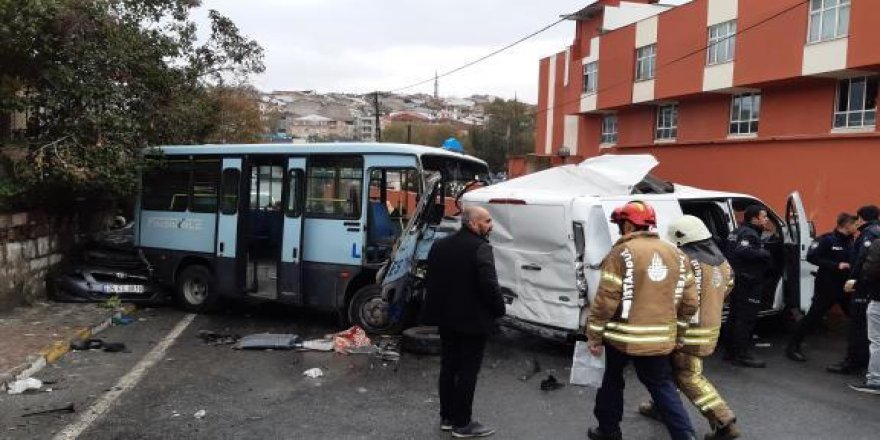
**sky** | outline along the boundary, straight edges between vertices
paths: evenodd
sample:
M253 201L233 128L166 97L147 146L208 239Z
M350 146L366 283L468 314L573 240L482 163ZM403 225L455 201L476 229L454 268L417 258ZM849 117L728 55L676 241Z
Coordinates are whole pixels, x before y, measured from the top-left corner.
M266 73L252 77L252 83L262 91L285 90L315 90L322 93L331 92L367 93L376 90L391 90L434 77L434 71L446 72L513 42L558 20L560 15L577 11L593 0L208 0L204 0L194 16L199 27L207 27L207 10L214 9L232 19L243 34L258 41L265 50ZM565 49L574 39L574 22L566 21L511 49L453 75L440 79L440 95L464 97L474 94L489 94L509 99L515 97L536 104L538 87L538 60ZM433 81L421 86L405 90L400 93L433 93Z

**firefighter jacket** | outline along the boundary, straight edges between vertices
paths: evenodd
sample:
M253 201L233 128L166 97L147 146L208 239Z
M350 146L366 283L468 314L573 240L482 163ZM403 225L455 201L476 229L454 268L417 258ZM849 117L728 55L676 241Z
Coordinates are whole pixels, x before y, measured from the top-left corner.
M716 346L720 332L722 312L725 299L734 286L732 268L711 238L702 241L686 244L680 248L689 258L693 271L699 299L699 307L697 312L691 320L689 328L685 331L684 346L680 351L695 356L705 357L712 354Z
M696 311L698 302L695 282L688 257L671 244L663 241L653 232L636 232L622 237L614 246L601 265L601 278L595 298L591 306L587 332L588 340L608 343L624 353L636 356L655 356L668 354L673 350L678 339L682 339L692 317Z

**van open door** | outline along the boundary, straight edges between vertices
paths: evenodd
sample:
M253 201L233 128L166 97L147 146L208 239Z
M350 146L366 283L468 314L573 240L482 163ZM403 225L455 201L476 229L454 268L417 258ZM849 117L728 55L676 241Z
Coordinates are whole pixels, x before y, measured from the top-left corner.
M788 196L786 207L786 232L785 236L786 246L785 288L787 307L797 307L805 313L809 308L813 294L814 287L812 272L817 268L806 260L808 250L813 238L811 229L800 193L796 191Z

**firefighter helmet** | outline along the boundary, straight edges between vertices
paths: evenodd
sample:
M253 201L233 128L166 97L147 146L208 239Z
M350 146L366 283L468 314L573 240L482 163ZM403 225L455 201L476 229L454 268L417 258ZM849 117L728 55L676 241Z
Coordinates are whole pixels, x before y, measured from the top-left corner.
M627 203L621 207L615 209L611 217L611 222L619 224L627 220L637 226L647 227L656 225L656 215L654 209L649 205L640 201L633 201Z
M679 246L708 239L712 237L712 235L701 219L691 215L684 215L671 223L667 231L667 235L669 240Z

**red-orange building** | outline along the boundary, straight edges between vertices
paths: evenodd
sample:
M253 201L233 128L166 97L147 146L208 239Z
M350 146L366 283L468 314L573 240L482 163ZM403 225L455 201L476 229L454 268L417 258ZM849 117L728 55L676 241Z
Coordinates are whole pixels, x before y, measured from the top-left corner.
M843 210L851 212L865 203L880 203L876 173L880 157L880 136L875 125L880 65L880 0L695 0L677 7L662 6L651 0L600 0L569 16L577 22L573 44L564 51L541 60L535 157L511 158L510 175L528 172L533 163L569 163L600 154L652 153L659 159L658 176L689 185L755 194L779 210L789 192L800 190L811 216L823 230L832 227L835 214Z

